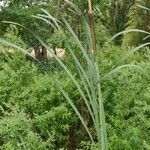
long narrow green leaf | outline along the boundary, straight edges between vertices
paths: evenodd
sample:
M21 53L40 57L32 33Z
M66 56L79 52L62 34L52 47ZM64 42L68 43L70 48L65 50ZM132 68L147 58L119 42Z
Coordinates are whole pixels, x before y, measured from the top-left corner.
M138 5L137 6L146 10L149 10L150 12L150 8L144 6Z
M123 31L116 34L109 40L106 42L106 44L113 40L117 37L123 34L133 32L137 32L144 33L150 35L150 33L146 31L137 29L130 29Z
M65 0L65 2L66 2L75 10L78 15L82 14L81 10L74 4L70 1L69 0Z
M118 71L123 68L126 68L131 67L136 68L142 70L142 67L138 66L139 65L126 64L127 65L123 65L116 68L112 70L108 73L104 75L104 76L100 78L100 81L106 80L107 79L117 72Z
M49 24L56 30L56 28L50 21L46 19L41 16L35 16L33 15L32 17L42 20Z
M70 32L74 38L76 42L76 43L80 49L84 56L88 64L89 62L90 64L90 59L85 50L77 36L74 32L73 30L64 17L62 15L62 18L65 24Z
M143 40L147 40L149 37L150 39L150 35L147 36L143 38Z
M94 124L95 124L95 118L93 114L93 111L95 111L95 106L94 108L93 102L90 91L89 92L89 87L91 87L91 85L87 76L83 68L80 63L75 54L71 49L69 45L68 46L69 50L71 54L72 55L74 60L77 67L77 69L78 71L83 84L86 92L87 92L88 97L90 101L91 107L92 105L92 111L89 105L88 98L85 102L87 106L91 116Z
M150 43L144 43L146 44L141 44L141 45L126 53L124 57L119 60L117 64L118 65L122 63L127 59L133 54L137 51L146 46L150 45Z
M66 99L74 110L78 116L84 126L86 130L89 135L92 142L93 144L94 142L93 138L88 128L85 123L85 121L84 121L82 116L81 115L72 101L68 95L63 89L59 83L58 86L59 89L63 94Z
M90 85L90 83L88 77L85 72L81 64L75 54L73 50L72 50L68 44L67 45L68 49L74 60L78 67L81 71L89 87Z
M103 150L107 150L108 148L107 134L106 125L105 116L103 102L102 94L101 89L100 83L98 83L98 88L99 102L99 107L100 111L99 115L100 119L100 123L101 129L100 127L101 131L101 141L98 142L101 143L101 149ZM99 65L95 64L96 67L97 81L100 79L100 75L99 71L98 66Z
M88 40L89 45L90 43L89 49L90 47L89 52L91 61L89 65L88 63L88 70L90 78L91 85L90 90L91 90L91 94L92 98L94 111L95 117L95 122L96 122L95 126L98 142L99 143L99 147L101 147L100 145L102 145L101 142L102 142L101 137L103 137L103 136L100 131L100 119L99 115L101 111L102 110L99 110L98 99L97 95L98 89L97 83L98 79L96 71L96 68L94 59L91 49L92 51L92 38L90 33L90 31L91 33L90 28L86 20L84 20L85 26L86 27L85 30L86 36Z
M60 28L60 26L58 24L59 21L55 18L47 11L41 8L41 9L47 16L48 17L53 21L58 28L59 30Z

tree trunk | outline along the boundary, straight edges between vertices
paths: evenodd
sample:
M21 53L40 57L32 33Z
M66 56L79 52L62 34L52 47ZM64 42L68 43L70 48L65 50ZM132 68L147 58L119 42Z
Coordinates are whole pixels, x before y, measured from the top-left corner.
M47 60L47 50L43 45L42 47L42 58L43 56L42 60L45 61Z
M92 8L92 0L88 0L88 5L89 9L88 12L89 17L89 21L91 33L92 42L91 40L92 44L91 42L92 46L92 52L96 53L96 36L94 22L94 18Z
M126 0L118 1L113 0L111 3L111 5L110 12L109 12L111 17L109 18L111 18L109 24L109 28L111 36L113 36L120 32L124 31L127 26L128 26L127 21L128 23L129 18L128 14L132 6L134 5L135 1L136 0L129 0L131 1ZM122 34L118 36L113 40L114 44L121 46L120 45L122 44L123 36Z
M76 150L77 146L76 143L76 139L74 133L75 135L74 131L74 128L72 127L70 127L68 132L67 143L67 150Z
M40 50L40 48L38 44L37 44L35 45L34 46L35 58L40 61L41 61L42 57Z

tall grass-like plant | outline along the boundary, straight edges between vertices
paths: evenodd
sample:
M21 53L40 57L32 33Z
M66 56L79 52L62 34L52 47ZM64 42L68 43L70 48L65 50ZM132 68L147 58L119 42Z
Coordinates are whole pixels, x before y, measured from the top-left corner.
M83 60L84 58L87 66L85 71L77 56L75 51L71 49L71 48L68 43L68 48L72 56L79 74L84 87L81 87L81 84L75 78L73 73L68 70L68 69L58 57L53 54L55 59L56 59L70 77L72 81L76 86L83 100L87 107L95 128L96 133L98 142L98 148L103 150L107 149L107 142L106 127L104 111L103 104L101 89L99 79L100 81L100 76L98 68L96 63L92 55L92 49L89 50L89 55L87 54L87 50L85 49L73 30L64 17L62 17L62 19L70 33L71 33L83 56ZM67 92L63 89L63 85L60 83L56 81L57 84L59 89L72 107L80 119L86 130L93 144L94 144L94 140L92 135L83 117L80 113L70 97ZM89 27L85 21L86 28L87 28L86 32L89 45L92 45L92 41L91 34L89 34ZM56 20L54 20L49 14L45 19L49 16L49 19L54 21L53 22L57 25ZM51 51L44 42L41 41L42 45L46 48ZM45 13L48 14L48 12Z
M63 22L69 31L72 35L83 56L83 58L86 62L87 67L84 69L76 55L76 53L68 44L68 48L76 66L76 68L80 76L83 87L81 87L81 85L75 78L73 73L68 70L67 66L65 66L61 60L54 55L54 57L60 64L61 65L72 80L72 81L76 86L82 98L88 109L88 110L93 122L97 137L98 145L98 149L106 150L107 148L107 142L106 127L104 110L100 82L98 82L100 79L100 74L97 66L98 66L95 60L94 59L92 52L92 48L93 40L90 33L90 27L89 27L87 22L85 20L86 33L89 47L91 47L91 49L89 49L89 54L87 54L87 50L85 49L75 33L69 24L63 16L62 17ZM62 84L56 81L57 84L59 89L72 107L80 119L90 137L93 144L95 142L91 133L83 117L78 110L78 109L73 102L73 101L68 94L63 88ZM57 20L56 20L49 15L44 18L48 18L54 22L54 24L57 24ZM41 42L49 51L49 48L41 41ZM45 11L44 11L47 15L49 13Z

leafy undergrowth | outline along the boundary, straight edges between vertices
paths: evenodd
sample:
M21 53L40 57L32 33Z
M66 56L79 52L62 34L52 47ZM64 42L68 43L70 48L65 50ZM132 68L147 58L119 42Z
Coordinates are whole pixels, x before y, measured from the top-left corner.
M37 149L41 150L52 149L69 149L73 144L79 149L90 149L95 150L96 145L92 147L88 136L84 130L78 118L75 114L72 109L56 86L55 81L56 80L60 81L84 117L87 121L93 136L95 133L91 120L88 116L79 93L69 77L65 73L54 60L43 67L26 60L25 56L19 53L15 53L10 55L2 54L0 56L0 124L0 149L15 150ZM150 142L149 138L150 132L150 114L149 110L150 98L150 55L147 49L141 53L137 53L127 60L125 63L129 63L136 64L142 67L143 70L139 70L135 68L124 68L118 71L108 79L102 82L102 89L103 93L106 119L107 125L109 148L113 150L130 149L134 150L141 149L150 149ZM117 63L119 57L129 49L111 46L110 46L102 50L98 56L98 60L100 69L102 75L110 71ZM69 59L66 62L78 80L80 79L76 74L75 68Z

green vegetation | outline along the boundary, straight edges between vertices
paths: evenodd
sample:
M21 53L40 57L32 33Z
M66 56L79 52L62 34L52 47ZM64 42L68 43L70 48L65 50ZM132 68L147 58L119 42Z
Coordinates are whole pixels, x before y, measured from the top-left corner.
M16 0L11 1L7 1L0 11L1 18L0 19L0 77L0 149L5 150L91 150L139 150L150 150L150 141L149 137L150 133L150 76L149 27L148 20L148 16L144 16L145 13L149 15L149 2L145 0L142 2L137 1L119 0L103 2L93 1L92 6L93 10L90 15L90 1L68 1L56 0L52 1ZM56 48L62 48L65 52L65 59L63 60L57 57ZM139 27L136 21L136 14L142 12L139 19L142 25ZM54 58L48 59L48 51L51 52ZM29 53L32 48L35 53L35 57ZM126 34L128 29L137 29L132 32ZM134 12L135 7L138 11ZM117 33L122 31L123 34ZM111 39L114 34L116 35ZM96 41L96 47L94 46Z

